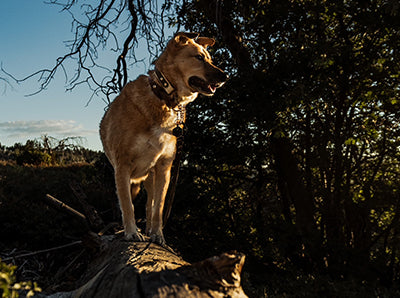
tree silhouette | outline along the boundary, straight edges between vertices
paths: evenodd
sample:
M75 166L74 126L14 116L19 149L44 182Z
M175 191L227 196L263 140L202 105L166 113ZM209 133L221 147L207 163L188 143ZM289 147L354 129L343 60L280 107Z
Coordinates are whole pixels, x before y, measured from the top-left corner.
M57 59L53 67L41 69L21 79L15 77L8 71L1 69L5 76L0 79L10 84L9 78L16 82L20 83L33 78L37 79L40 85L35 94L45 90L54 78L57 72L63 72L68 83L67 90L72 90L79 85L86 84L93 92L93 96L106 96L105 101L108 105L128 81L128 66L143 61L138 59L136 54L139 46L146 47L149 54L148 58L151 62L161 51L160 45L165 44L165 38L166 24L172 16L175 1L162 1L102 0L96 5L88 3L81 4L76 0L61 1L57 0L49 0L48 4L60 6L63 13L70 13L72 20L72 29L73 35L71 39L65 42L68 52ZM100 54L107 51L113 52L115 56L115 66L111 68L99 59ZM71 66L71 62L76 66Z
M222 209L218 216L234 218L237 225L220 222L226 232L235 233L235 238L258 243L268 258L270 241L280 247L279 257L285 255L305 269L313 268L328 272L335 276L342 276L344 272L373 279L374 271L385 260L386 264L380 272L380 278L387 279L386 269L391 272L391 278L397 279L399 275L396 262L398 237L398 184L394 173L399 165L398 147L400 134L398 121L399 73L399 31L398 9L395 1L367 3L361 4L355 1L332 3L284 1L256 1L231 3L216 1L197 1L182 7L189 17L184 20L185 27L220 37L221 46L229 50L228 54L222 49L217 51L218 60L230 62L234 74L226 90L210 102L195 101L193 110L198 114L188 120L195 121L192 139L206 145L190 148L188 167L195 172L193 182L201 195L212 188L211 195L229 204L213 202ZM249 227L254 227L253 240L249 240L245 233L252 234ZM234 205L253 210L238 211ZM247 226L237 224L247 217ZM234 226L240 226L241 231L231 231ZM283 231L276 226L285 227Z

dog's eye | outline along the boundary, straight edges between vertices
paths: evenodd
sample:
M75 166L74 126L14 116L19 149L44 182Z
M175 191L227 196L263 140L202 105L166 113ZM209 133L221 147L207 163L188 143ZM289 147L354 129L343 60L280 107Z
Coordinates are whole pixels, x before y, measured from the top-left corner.
M204 61L205 60L204 56L200 55L196 55L196 57L195 55L196 59L201 60L199 61Z

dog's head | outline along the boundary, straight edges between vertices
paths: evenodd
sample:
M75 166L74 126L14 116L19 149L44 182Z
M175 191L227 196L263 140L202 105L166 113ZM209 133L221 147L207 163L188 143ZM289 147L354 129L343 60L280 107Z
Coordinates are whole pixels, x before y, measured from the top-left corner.
M177 33L171 41L169 42L165 51L155 63L157 68L164 72L167 77L180 93L189 94L200 93L207 96L211 96L215 93L216 89L220 87L224 84L228 77L221 69L212 64L212 59L206 48L215 44L214 39L206 37L201 37L196 33Z

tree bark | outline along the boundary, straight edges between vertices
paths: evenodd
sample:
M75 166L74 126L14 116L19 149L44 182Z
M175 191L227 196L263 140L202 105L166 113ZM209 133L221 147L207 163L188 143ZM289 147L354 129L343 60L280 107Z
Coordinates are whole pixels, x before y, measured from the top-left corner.
M59 292L46 297L52 298L85 297L107 298L112 297L234 297L247 297L240 284L240 275L245 259L243 254L235 252L225 253L194 264L190 264L174 253L171 249L162 247L156 244L148 242L130 242L120 239L103 237L98 239L94 242L102 247L101 252L93 263L89 267L78 288L70 292Z

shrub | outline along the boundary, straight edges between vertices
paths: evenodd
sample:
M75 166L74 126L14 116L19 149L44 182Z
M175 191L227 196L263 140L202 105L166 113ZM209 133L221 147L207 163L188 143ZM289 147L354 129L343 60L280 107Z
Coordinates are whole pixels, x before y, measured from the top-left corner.
M8 265L0 261L0 293L3 298L15 297L19 297L19 292L25 292L26 297L30 297L34 296L35 292L42 292L35 282L33 283L29 281L25 282L16 282L15 271L17 266Z

